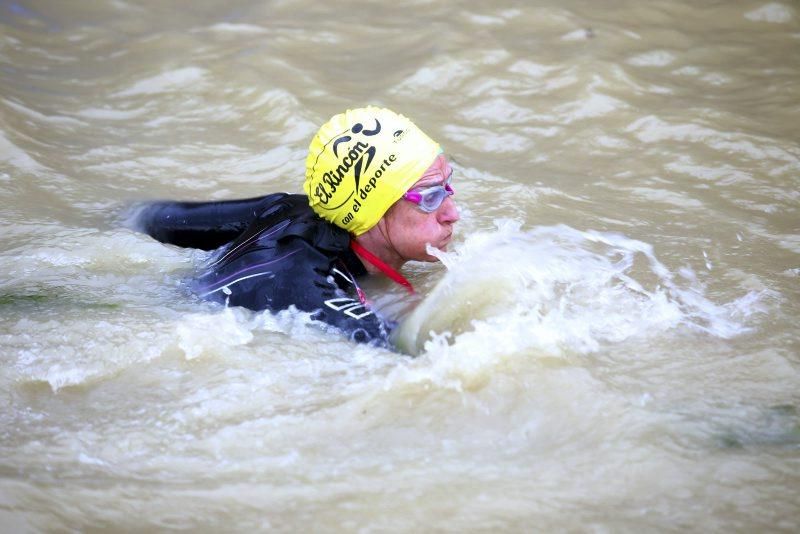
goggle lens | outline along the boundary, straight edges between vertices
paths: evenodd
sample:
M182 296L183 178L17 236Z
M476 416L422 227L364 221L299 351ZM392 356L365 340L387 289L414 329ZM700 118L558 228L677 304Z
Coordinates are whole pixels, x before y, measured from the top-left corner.
M421 190L415 191L410 191L404 194L404 198L409 201L417 204L420 209L426 213L430 213L437 210L441 205L445 198L454 194L454 190L450 184L452 177L451 173L444 185L435 186Z

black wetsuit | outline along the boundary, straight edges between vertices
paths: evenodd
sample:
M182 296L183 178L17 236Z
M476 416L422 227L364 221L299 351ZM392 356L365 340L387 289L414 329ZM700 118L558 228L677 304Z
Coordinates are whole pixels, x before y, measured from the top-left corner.
M388 345L389 323L374 313L365 303L356 279L367 274L364 266L350 248L350 236L346 231L319 218L310 208L306 196L278 193L259 198L218 202L155 202L141 209L136 217L135 226L161 242L207 250L218 249L203 272L193 282L196 291L204 297L233 306L241 306L254 310L282 311L293 305L301 311L312 313L312 317L341 329L354 341Z

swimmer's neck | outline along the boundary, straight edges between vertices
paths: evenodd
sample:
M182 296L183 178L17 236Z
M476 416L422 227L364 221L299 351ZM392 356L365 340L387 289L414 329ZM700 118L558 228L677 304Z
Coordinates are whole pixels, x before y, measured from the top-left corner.
M379 227L380 223L358 237L354 237L353 240L394 270L399 271L405 263L406 260L399 255L389 240ZM368 273L373 274L380 273L381 269L368 260L368 258L358 255Z

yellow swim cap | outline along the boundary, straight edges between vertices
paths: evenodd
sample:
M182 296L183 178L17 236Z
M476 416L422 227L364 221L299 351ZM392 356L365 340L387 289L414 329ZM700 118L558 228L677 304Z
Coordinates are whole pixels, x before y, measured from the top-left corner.
M440 152L440 147L407 118L384 108L366 107L336 115L321 127L311 142L307 159L304 189L309 198L309 204L318 215L355 235L360 235L375 225L390 207L418 180Z

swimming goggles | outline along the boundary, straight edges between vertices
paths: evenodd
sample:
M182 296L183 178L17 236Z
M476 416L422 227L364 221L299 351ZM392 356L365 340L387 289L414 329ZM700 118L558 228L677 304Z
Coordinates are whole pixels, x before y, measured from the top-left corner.
M417 204L422 211L429 213L436 211L447 197L453 195L454 191L450 184L452 177L452 171L444 184L427 188L420 190L412 190L405 193L402 197L408 201Z

